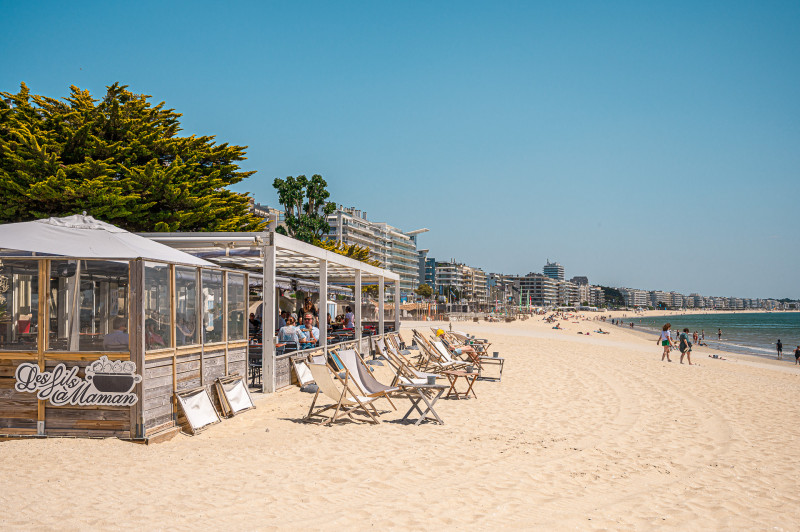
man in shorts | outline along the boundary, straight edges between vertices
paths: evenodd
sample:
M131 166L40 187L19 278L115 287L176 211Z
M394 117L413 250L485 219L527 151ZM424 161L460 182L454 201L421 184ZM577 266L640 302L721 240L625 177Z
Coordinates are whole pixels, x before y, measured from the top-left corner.
M782 359L782 347L783 347L780 339L778 339L776 344L777 352L777 357L779 360Z
M796 361L796 365L800 365L800 345L798 345L797 348L794 353Z

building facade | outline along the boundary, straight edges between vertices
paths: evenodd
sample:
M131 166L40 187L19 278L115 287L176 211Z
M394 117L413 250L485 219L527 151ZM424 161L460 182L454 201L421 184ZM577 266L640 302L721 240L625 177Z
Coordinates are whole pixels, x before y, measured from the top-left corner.
M416 239L418 234L429 231L426 229L404 232L397 228L386 223L369 221L366 212L350 207L344 207L340 205L335 212L328 216L327 221L331 228L330 232L323 236L350 245L354 244L370 248L370 258L378 261L382 267L400 275L400 287L401 297L410 297L419 284L420 262Z
M557 280L562 281L565 279L564 271L564 267L558 263L552 263L548 260L543 269L543 274L547 277Z

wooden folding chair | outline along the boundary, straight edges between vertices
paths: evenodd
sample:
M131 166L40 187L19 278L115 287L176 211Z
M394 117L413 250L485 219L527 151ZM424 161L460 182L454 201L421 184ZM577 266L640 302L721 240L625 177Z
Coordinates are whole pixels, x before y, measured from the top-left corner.
M327 364L319 364L309 363L308 367L318 387L307 416L303 419L310 421L316 416L327 410L335 409L330 418L322 416L325 420L318 424L330 425L337 421L341 413L347 415L351 420L355 420L352 415L355 411L362 411L370 418L369 422L379 425L380 421L377 417L379 414L372 403L377 399L368 397L359 396L356 390L354 390L350 381L350 373L344 368L345 376L344 380L334 373L332 373ZM313 410L320 392L336 403ZM332 376L336 378L342 385L343 389L339 390Z

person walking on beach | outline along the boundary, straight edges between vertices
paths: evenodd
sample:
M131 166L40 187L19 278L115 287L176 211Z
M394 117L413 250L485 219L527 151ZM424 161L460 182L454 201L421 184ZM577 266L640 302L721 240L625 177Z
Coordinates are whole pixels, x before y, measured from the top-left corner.
M666 323L663 327L658 341L663 347L662 362L666 356L667 362L672 362L669 356L670 348L674 346L670 334L671 323Z
M796 361L796 365L800 365L800 345L798 345L797 348L794 353Z
M683 363L684 354L687 358L688 364L692 365L690 356L692 347L692 344L689 340L689 335L688 337L689 329L685 327L683 331L680 335L679 340L680 338L679 347L681 353L680 362L682 365Z
M778 339L776 344L777 352L777 357L780 361L782 358L782 349L783 347L780 339Z

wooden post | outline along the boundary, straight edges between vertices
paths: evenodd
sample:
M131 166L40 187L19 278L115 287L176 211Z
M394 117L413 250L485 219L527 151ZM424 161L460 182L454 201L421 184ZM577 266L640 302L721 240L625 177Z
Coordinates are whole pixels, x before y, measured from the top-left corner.
M323 351L327 356L327 261L324 259L320 259L319 266L319 308L318 312L319 316L319 347L323 347Z
M39 368L41 372L45 372L45 354L47 346L49 318L47 300L49 292L50 279L49 278L49 260L39 260L38 265L39 280L38 285L38 317L37 322L38 326L37 337L37 357ZM45 401L37 400L37 435L45 435Z
M265 233L265 243L263 247L262 313L262 387L264 393L274 393L276 386L275 359L275 345L274 341L275 331L275 301L276 251L273 233Z
M385 296L385 280L383 276L379 276L378 295L378 322L379 324L378 335L383 336L385 332L384 327Z
M361 348L362 330L362 302L361 298L362 292L362 282L361 271L359 268L355 273L354 300L354 319L355 337L357 341L357 345Z
M394 325L395 332L399 332L400 328L400 284L399 280L395 280L394 287L395 312L394 321Z
M226 270L223 274L223 300L221 309L223 324L223 341L225 342L224 347L224 375L228 376L228 318L229 320L228 280L229 274Z
M131 407L130 417L131 429L131 438L141 438L145 435L143 414L144 410L145 392L144 382L145 372L145 344L144 340L145 326L144 303L144 262L141 258L129 262L129 335L130 358L136 365L137 373L143 376L143 380L136 385L137 403Z

